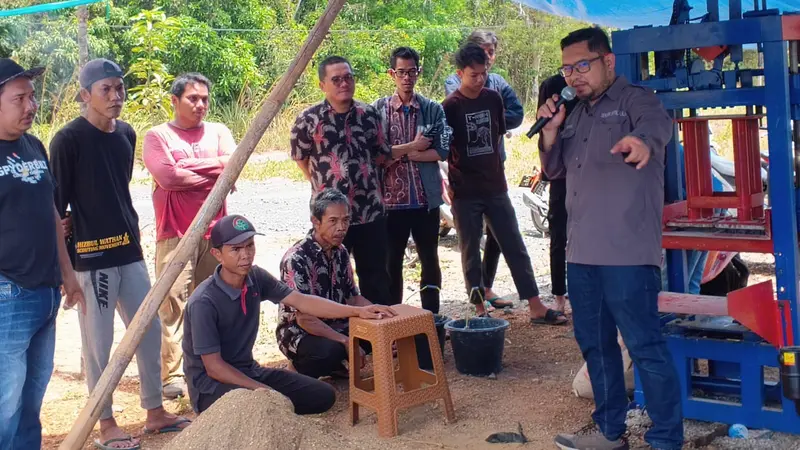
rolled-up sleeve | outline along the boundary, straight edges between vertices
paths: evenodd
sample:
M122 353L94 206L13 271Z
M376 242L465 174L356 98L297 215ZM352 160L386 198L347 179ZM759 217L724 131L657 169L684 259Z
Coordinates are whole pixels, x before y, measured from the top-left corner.
M542 170L549 179L556 179L566 177L566 168L563 162L563 141L561 137L562 132L559 133L553 145L549 151L542 150L541 137L539 143L539 152L540 162L542 166Z
M441 161L447 160L450 152L450 145L452 138L453 130L447 123L443 109L441 105L433 102L428 106L434 110L434 117L432 130L434 134L433 139L433 147L437 152Z

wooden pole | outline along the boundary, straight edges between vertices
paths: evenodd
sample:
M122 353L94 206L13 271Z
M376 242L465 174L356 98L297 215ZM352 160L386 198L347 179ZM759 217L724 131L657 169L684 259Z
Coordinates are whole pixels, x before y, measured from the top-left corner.
M326 9L310 33L292 64L272 91L232 156L229 162L178 246L163 273L148 293L85 405L69 433L59 447L60 450L76 450L82 448L100 416L103 405L111 401L112 394L131 360L145 332L157 314L160 304L183 269L189 257L198 246L211 221L215 217L262 136L286 99L321 43L346 0L330 0Z

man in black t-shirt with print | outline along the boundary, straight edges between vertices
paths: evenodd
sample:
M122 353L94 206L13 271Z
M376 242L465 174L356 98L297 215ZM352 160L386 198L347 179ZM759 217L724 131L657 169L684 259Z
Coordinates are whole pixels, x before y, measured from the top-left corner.
M84 65L79 77L81 88L78 99L86 104L86 112L69 123L54 136L50 146L54 174L57 181L56 203L60 214L64 216L68 205L71 209L71 228L75 250L75 268L87 297L86 308L79 316L82 339L82 350L89 392L93 390L108 362L114 338L114 313L117 309L127 328L151 286L141 247L138 217L132 203L129 186L132 175L136 134L130 125L118 119L125 100L123 73L118 65L106 59L95 59ZM141 388L141 406L148 411L144 429L149 432L178 431L188 425L188 420L166 412L162 405L161 364L160 360L161 334L160 321L156 318L147 330L136 352ZM100 445L117 448L138 448L139 441L117 427L109 401L100 413Z
M520 298L529 300L530 321L537 324L562 325L567 321L561 313L547 308L541 303L530 259L520 233L514 209L510 200L499 148L501 138L506 132L503 102L499 94L484 87L487 75L487 61L485 51L475 43L468 43L456 53L457 74L461 80L461 86L443 102L447 122L453 129L453 139L448 160L450 185L453 192L453 208L462 260L462 268L470 302L476 305L478 314L485 315L485 292L482 280L480 246L484 216L505 257Z
M43 67L26 70L10 59L0 59L0 218L0 332L0 449L41 449L41 424L39 419L42 402L52 373L55 344L55 324L61 297L58 288L63 284L66 308L85 303L82 291L71 266L53 196L54 183L44 146L38 139L28 134L38 108L33 80L44 72Z
M185 311L183 340L184 366L191 402L196 413L202 413L227 392L239 388L255 390L271 388L288 397L294 406L295 414L315 414L327 411L335 403L335 391L330 385L311 377L290 371L263 367L256 362L252 354L260 322L260 302L268 300L321 319L346 319L350 317L377 319L392 317L396 314L391 308L379 305L351 306L293 290L260 267L254 266L255 250L254 236L258 234L250 221L239 215L229 215L219 220L211 230L212 254L220 263L213 275L198 286L190 297Z

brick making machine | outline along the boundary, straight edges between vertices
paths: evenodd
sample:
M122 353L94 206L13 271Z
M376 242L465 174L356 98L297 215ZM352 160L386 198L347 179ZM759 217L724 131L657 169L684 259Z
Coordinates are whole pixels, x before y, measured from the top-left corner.
M675 136L667 149L663 243L665 249L669 291L661 294L659 302L664 332L681 381L683 410L686 418L799 433L800 370L795 365L800 363L800 330L798 226L800 211L800 14L769 8L764 0L743 6L742 0L707 0L707 13L692 19L688 0L675 0L670 25L638 27L612 32L612 46L617 59L617 72L636 84L652 88L675 120ZM775 287L771 280L747 286L721 297L686 294L687 282L687 250L769 253L775 257ZM724 121L731 123L736 192L713 192L709 148L709 122ZM769 188L765 193L761 175L761 151L769 154ZM759 63L744 67L745 49L756 50ZM635 401L646 408L646 401L637 378ZM685 160L681 163L677 146L683 141ZM727 18L720 20L720 6L727 7ZM762 148L761 131L766 130L766 148Z

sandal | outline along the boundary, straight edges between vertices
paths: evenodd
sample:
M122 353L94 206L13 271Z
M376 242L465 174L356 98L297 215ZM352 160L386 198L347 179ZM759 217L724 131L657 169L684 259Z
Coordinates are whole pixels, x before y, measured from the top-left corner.
M496 309L503 309L507 307L514 307L514 302L510 300L506 300L502 297L492 297L494 298L487 299L486 302L487 303Z
M124 447L111 447L110 444L118 442L133 442L133 437L129 435L129 436L121 438L116 438L110 439L102 443L96 439L94 441L94 445L97 449L104 450L140 450L141 446L140 444L136 444L132 446Z
M160 434L174 432L179 432L187 428L179 426L186 423L191 424L191 420L187 418L179 417L176 422L171 425L155 430L149 430L146 426L144 429L144 433L150 435L156 434Z
M554 310L548 308L546 313L544 317L536 318L531 318L529 322L533 325L541 325L562 326L568 323L568 319L566 318L565 314L558 311Z

